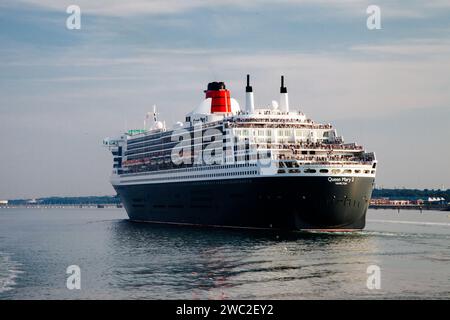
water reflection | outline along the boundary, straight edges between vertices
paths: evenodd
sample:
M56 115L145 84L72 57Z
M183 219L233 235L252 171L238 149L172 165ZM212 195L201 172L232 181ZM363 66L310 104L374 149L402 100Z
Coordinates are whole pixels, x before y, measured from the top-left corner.
M150 299L232 299L239 299L366 298L450 298L449 229L440 224L448 222L447 215L440 212L419 215L369 211L367 230L357 234L284 234L201 228L185 228L133 223L124 220L125 212L115 209L53 209L49 210L11 209L0 216L0 292L0 298L27 299L131 299L135 298ZM66 267L73 264L79 265L82 270L82 291L66 290ZM382 271L381 290L368 290L366 286L368 265L378 264ZM407 224L403 221L420 222L420 224ZM377 220L391 220L387 224ZM434 223L423 225L423 221Z
M112 285L129 292L132 297L149 298L227 299L232 298L305 298L328 296L345 282L347 288L352 289L352 283L359 288L364 289L366 278L366 267L377 262L370 253L375 251L377 244L373 237L362 234L338 235L334 234L286 233L182 227L133 223L125 220L112 223L108 251L110 249Z

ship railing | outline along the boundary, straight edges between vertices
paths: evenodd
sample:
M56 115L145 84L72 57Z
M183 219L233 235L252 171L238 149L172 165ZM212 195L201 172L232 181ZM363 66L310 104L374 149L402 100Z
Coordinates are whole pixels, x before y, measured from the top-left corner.
M298 120L292 121L287 120L283 119L283 121L274 121L274 119L269 120L255 121L246 121L246 122L239 120L239 122L230 122L228 127L235 128L263 128L261 127L268 128L298 128L319 129L331 129L332 127L331 125L323 124L317 124L305 122L299 122ZM265 125L270 123L270 126Z
M336 165L342 166L347 165L372 165L372 162L366 161L309 161L295 160L293 161L289 160L285 160L283 161L277 161L280 163L290 163L290 167L297 167L297 165L311 165L309 166L325 165L329 166ZM295 163L296 165L293 164Z
M219 167L226 165L233 165L239 168L243 165L249 165L256 166L258 162L250 162L247 160L228 162L213 164L206 165L206 164L201 165L185 164L176 165L164 163L156 165L150 166L140 166L128 167L126 172L121 175L125 177L132 176L147 174L155 175L156 174L168 174L184 172L193 174L198 167L203 170L222 169Z
M279 147L279 149L286 149L295 150L300 149L304 149L335 150L339 150L360 151L364 148L355 144L350 144L318 143L320 142L314 143L307 143L309 142L303 143L276 143L272 142L267 144L267 148ZM256 145L259 146L259 144Z
M243 111L241 110L236 113L237 116L242 115L251 115L257 113L255 114L262 115L290 115L294 114L302 116L304 116L304 113L300 111L296 110L287 112L278 110L277 111L271 110L255 110L255 111L251 113L247 111Z
M336 162L343 163L341 162L357 163L370 164L374 161L368 159L355 157L341 156L303 156L281 153L276 156L275 160L288 161L301 161L315 163L323 163Z
M364 158L354 157L350 155L300 155L295 153L289 152L279 152L277 156L281 159L285 159L302 160L308 160L312 161L317 160L317 161L322 160L352 160L356 161L361 160L365 160Z
M375 153L371 152L369 153L365 153L363 156L366 161L375 161Z

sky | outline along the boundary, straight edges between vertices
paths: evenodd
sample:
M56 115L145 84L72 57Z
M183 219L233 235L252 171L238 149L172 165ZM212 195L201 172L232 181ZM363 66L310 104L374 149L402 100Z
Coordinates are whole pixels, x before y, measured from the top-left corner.
M108 180L112 166L112 156L101 144L104 137L117 135L126 129L141 128L145 114L157 105L160 119L170 125L181 120L202 101L204 89L209 81L224 81L234 97L243 105L245 101L245 74L251 73L256 105L263 107L279 97L279 76L285 75L290 97L291 109L299 109L315 121L333 124L347 142L357 142L376 154L379 161L376 182L381 187L449 188L450 182L450 1L437 0L419 1L312 0L248 1L158 0L154 1L134 0L1 0L0 7L0 148L2 152L0 171L0 199L35 198L47 196L92 195L115 194ZM81 8L81 30L70 30L66 28L67 7L74 4ZM381 13L381 29L369 30L366 26L368 5L378 5Z

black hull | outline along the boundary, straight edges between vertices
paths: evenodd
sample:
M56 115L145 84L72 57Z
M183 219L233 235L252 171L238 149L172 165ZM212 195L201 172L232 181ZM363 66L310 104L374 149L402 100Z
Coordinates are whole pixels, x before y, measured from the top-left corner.
M114 186L122 201L131 220L160 223L188 224L210 226L294 230L359 230L365 227L365 218L373 187L374 178L364 177L345 178L341 177L333 177L331 182L328 177L264 177L242 179L136 185Z

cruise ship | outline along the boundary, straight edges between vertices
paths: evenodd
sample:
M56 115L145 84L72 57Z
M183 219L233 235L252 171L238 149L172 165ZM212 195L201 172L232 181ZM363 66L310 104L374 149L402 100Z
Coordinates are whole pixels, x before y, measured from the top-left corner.
M132 221L184 225L299 231L355 231L365 228L366 214L374 184L377 162L374 153L365 151L363 147L355 143L345 143L332 125L315 122L290 106L287 88L282 75L279 101L273 101L264 107L255 108L253 89L247 74L246 99L244 108L232 97L224 82L212 82L207 85L202 102L181 121L166 129L165 123L158 120L156 109L146 115L143 129L130 130L114 138L105 138L103 143L113 154L113 164L111 182Z

